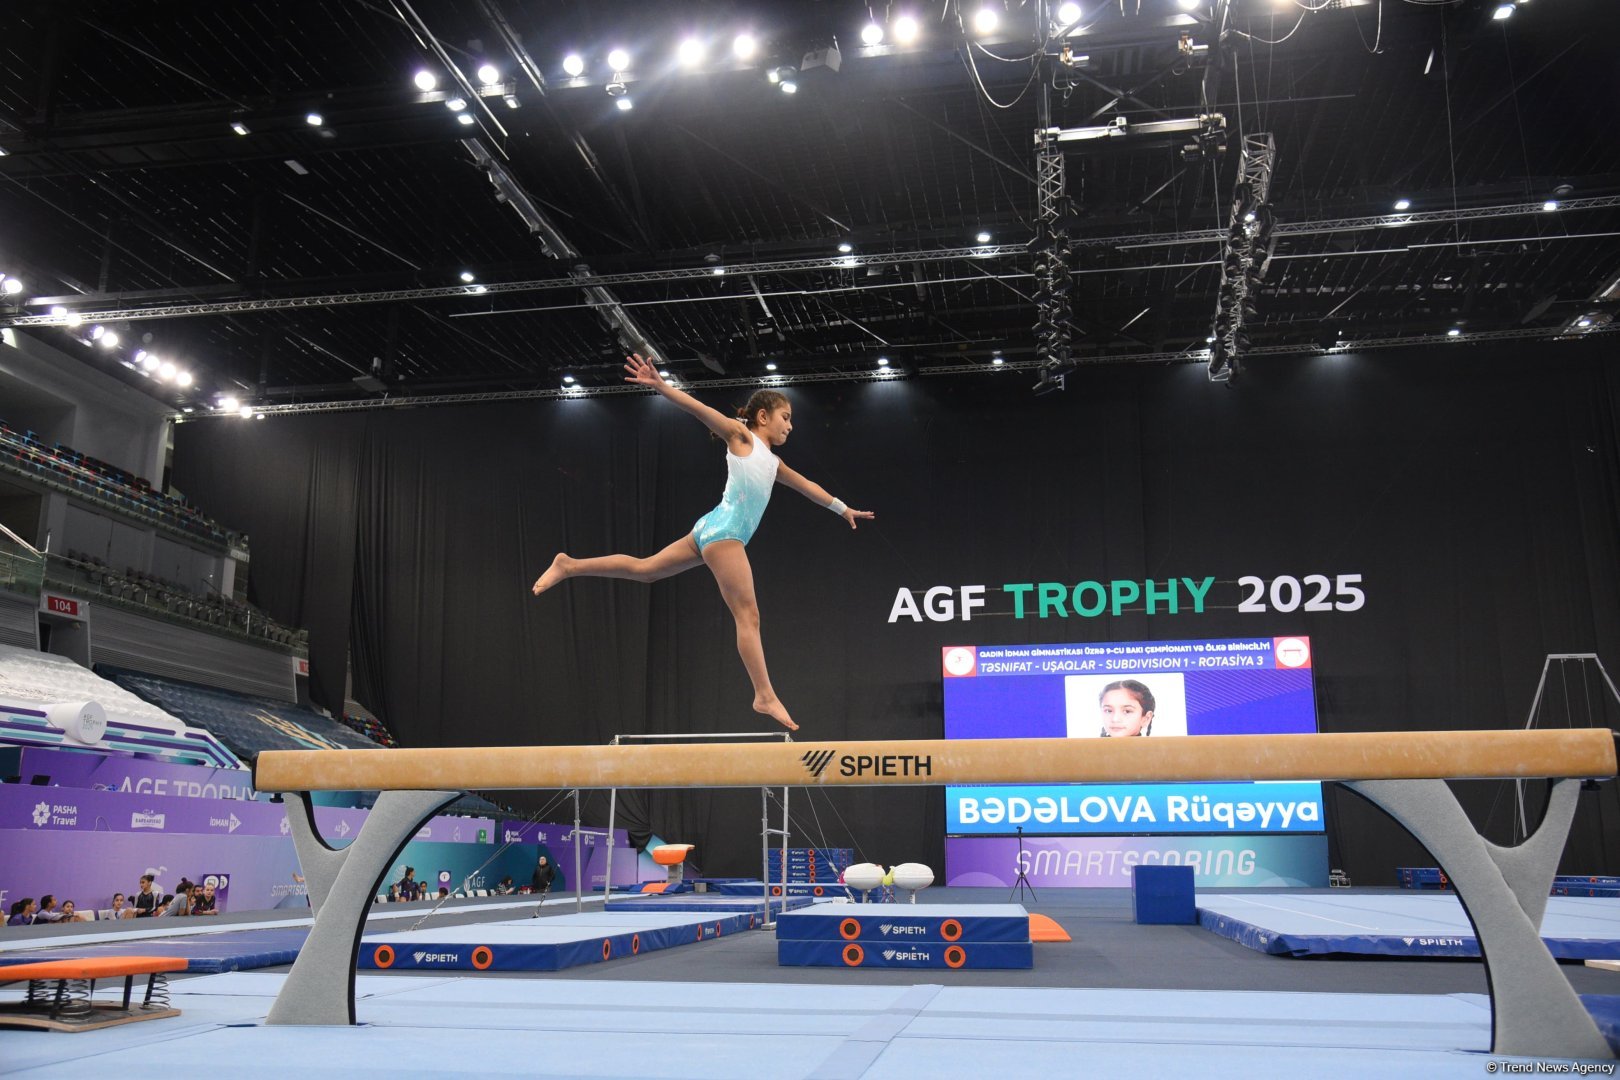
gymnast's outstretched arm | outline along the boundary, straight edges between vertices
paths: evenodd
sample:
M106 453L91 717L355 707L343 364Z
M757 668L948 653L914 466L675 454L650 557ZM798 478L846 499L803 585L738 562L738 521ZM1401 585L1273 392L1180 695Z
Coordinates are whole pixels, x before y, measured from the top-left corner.
M740 420L727 416L667 383L652 363L636 353L626 360L625 368L627 375L625 381L652 389L698 419L736 451L741 451L743 456L752 451L752 439L748 429Z
M824 488L793 470L784 463L779 463L776 480L780 483L798 492L817 504L831 509L845 519L854 530L857 519L873 519L876 515L872 512L856 510L848 507L828 493Z

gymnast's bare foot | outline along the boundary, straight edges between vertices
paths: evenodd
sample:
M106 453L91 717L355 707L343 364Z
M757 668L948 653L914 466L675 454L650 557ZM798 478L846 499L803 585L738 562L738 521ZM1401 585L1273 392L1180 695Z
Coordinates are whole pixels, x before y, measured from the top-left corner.
M558 553L549 568L535 583L532 588L533 594L537 596L562 581L568 576L567 569L573 560L564 553Z
M791 731L799 730L798 725L793 721L780 700L773 697L768 699L756 697L753 706L755 712L773 717L780 724Z

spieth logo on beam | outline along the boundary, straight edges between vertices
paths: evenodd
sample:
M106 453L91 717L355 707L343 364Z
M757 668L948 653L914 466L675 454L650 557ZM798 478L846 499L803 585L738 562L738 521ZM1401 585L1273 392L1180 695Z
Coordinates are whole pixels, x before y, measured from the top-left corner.
M838 774L844 777L927 777L932 775L931 755L892 754L872 755L839 754L835 751L810 751L801 756L801 761L812 778L820 779L836 756L839 764Z

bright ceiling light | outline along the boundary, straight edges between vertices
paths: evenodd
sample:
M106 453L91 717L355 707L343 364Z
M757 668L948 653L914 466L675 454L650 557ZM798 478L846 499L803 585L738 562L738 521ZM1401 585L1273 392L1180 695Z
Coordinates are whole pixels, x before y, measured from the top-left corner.
M572 77L578 77L584 72L585 62L579 54L568 54L563 60L562 65L565 73Z
M476 279L475 275L470 271L463 270L460 274L460 279L465 283L473 283Z
M562 381L567 384L572 384L576 381L574 376L570 374L565 374Z
M1577 327L1586 328L1591 326L1593 321L1589 316L1583 316L1577 320Z
M733 53L738 59L747 60L752 58L757 50L757 40L750 34L744 33L736 36L733 42Z
M878 357L877 362L880 367L887 367L891 364L889 358L885 357Z
M982 7L975 13L973 21L975 31L981 35L987 35L993 33L999 24L999 14L992 7Z
M7 276L0 284L0 288L8 295L17 295L23 291L23 283L17 278Z
M254 408L250 405L242 405L238 411L240 416L245 419L250 418L254 415Z
M312 112L306 114L305 120L308 125L318 127L324 125L324 117L318 112Z
M847 242L843 242L838 245L838 251L844 254L848 254L852 252L853 248L851 244Z
M796 94L798 88L796 83L792 78L784 79L780 84L781 91L785 94L791 95Z
M1454 338L1461 336L1461 329L1453 327L1447 331L1447 337Z
M706 45L700 38L690 37L681 41L677 50L677 58L681 64L689 67L698 65L705 59Z
M158 377L165 381L171 381L176 377L177 373L176 365L168 361L162 361L158 368Z
M1496 21L1506 20L1512 16L1515 10L1515 5L1512 3L1501 3L1495 9L1492 15L1492 19Z
M64 317L67 313L67 309L60 305L53 305L50 310L50 314L54 317Z
M1057 13L1057 20L1059 24L1066 27L1078 23L1082 15L1082 10L1080 4L1071 1L1060 4Z
M254 419L261 421L265 419L266 415L262 412L254 413Z
M101 324L92 325L90 336L92 340L97 340L101 338L107 330Z
M624 49L614 49L608 55L609 66L616 72L621 72L629 68L631 60L630 56Z
M992 239L991 234L985 231L981 231L976 235L976 239L979 244L988 244Z
M1409 209L1411 205L1410 199L1400 198L1394 204L1395 211L1405 211Z
M991 363L995 366L1000 366L1005 363L1004 358L997 356L992 358Z
M861 38L864 44L873 47L882 43L884 36L884 30L880 24L873 22L866 25L861 32Z
M716 266L712 268L711 273L714 276L722 276L726 273L726 269L722 266Z
M425 92L435 90L438 85L438 79L435 73L423 68L415 73L413 81L417 88Z
M236 411L240 406L238 399L233 396L226 396L221 398L218 404L218 408L223 411Z
M491 64L486 63L480 66L477 73L482 84L487 85L498 84L501 79L501 74L498 68Z
M1552 212L1558 210L1559 204L1557 200L1549 199L1544 202L1541 209L1545 212Z
M631 98L627 96L622 96L615 99L616 107L621 111L629 111L633 108L633 104Z
M102 334L98 340L102 346L109 349L117 346L119 342L119 336L115 331L108 329Z
M916 19L908 15L903 15L894 20L893 29L897 42L903 45L914 43L919 34L920 28Z
M65 317L66 325L70 327L76 327L82 324L82 316L76 312L69 312Z
M1191 11L1197 8L1202 0L1177 0L1177 6L1184 11Z
M453 112L461 112L467 108L467 104L466 100L458 96L447 99L445 103L447 108Z
M144 355L137 356L143 370L149 372L156 370L160 366L161 360L157 355L145 351Z
M776 371L778 366L775 362L769 362L765 365L767 370L768 371Z
M248 135L250 132L248 128L244 123L238 122L232 122L231 127L232 131L240 136Z
M463 112L457 116L457 121L463 125L469 126L475 123L475 118L472 114Z
M183 388L192 386L193 380L193 376L189 371L181 370L176 375L176 381L179 386Z

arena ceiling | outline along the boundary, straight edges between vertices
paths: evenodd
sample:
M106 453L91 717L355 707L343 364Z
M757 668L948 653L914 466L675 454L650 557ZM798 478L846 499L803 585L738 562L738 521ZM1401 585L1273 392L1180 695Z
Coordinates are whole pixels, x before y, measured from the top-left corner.
M919 374L983 366L1027 379L1034 349L1030 240L1036 213L1036 128L1093 129L1222 114L1227 153L1186 159L1185 140L1099 138L1064 145L1075 257L1075 358L1079 363L1197 359L1210 332L1241 135L1271 133L1277 244L1250 326L1255 350L1289 352L1416 342L1566 338L1604 332L1620 292L1620 82L1613 75L1620 7L1609 0L1427 3L1392 0L1106 0L1054 31L1036 2L990 0L1001 26L976 34L977 0L873 6L840 1L316 0L272 4L92 1L11 3L0 49L0 266L23 290L0 296L0 325L49 341L178 405L207 412L228 395L251 407L347 407L428 396L441 401L616 386L625 340L644 341L686 382L871 377L880 369ZM142 365L165 360L194 375L184 389ZM707 45L702 60L683 66L675 50L689 36ZM754 58L738 59L732 40L746 31L758 41ZM785 95L766 75L786 66L799 92ZM916 17L917 40L896 41L897 18ZM839 71L806 58L836 43ZM605 58L617 46L631 55L617 79ZM885 41L864 45L862 27L876 19ZM586 61L579 78L562 69L569 51ZM110 349L89 337L96 325L117 335Z

